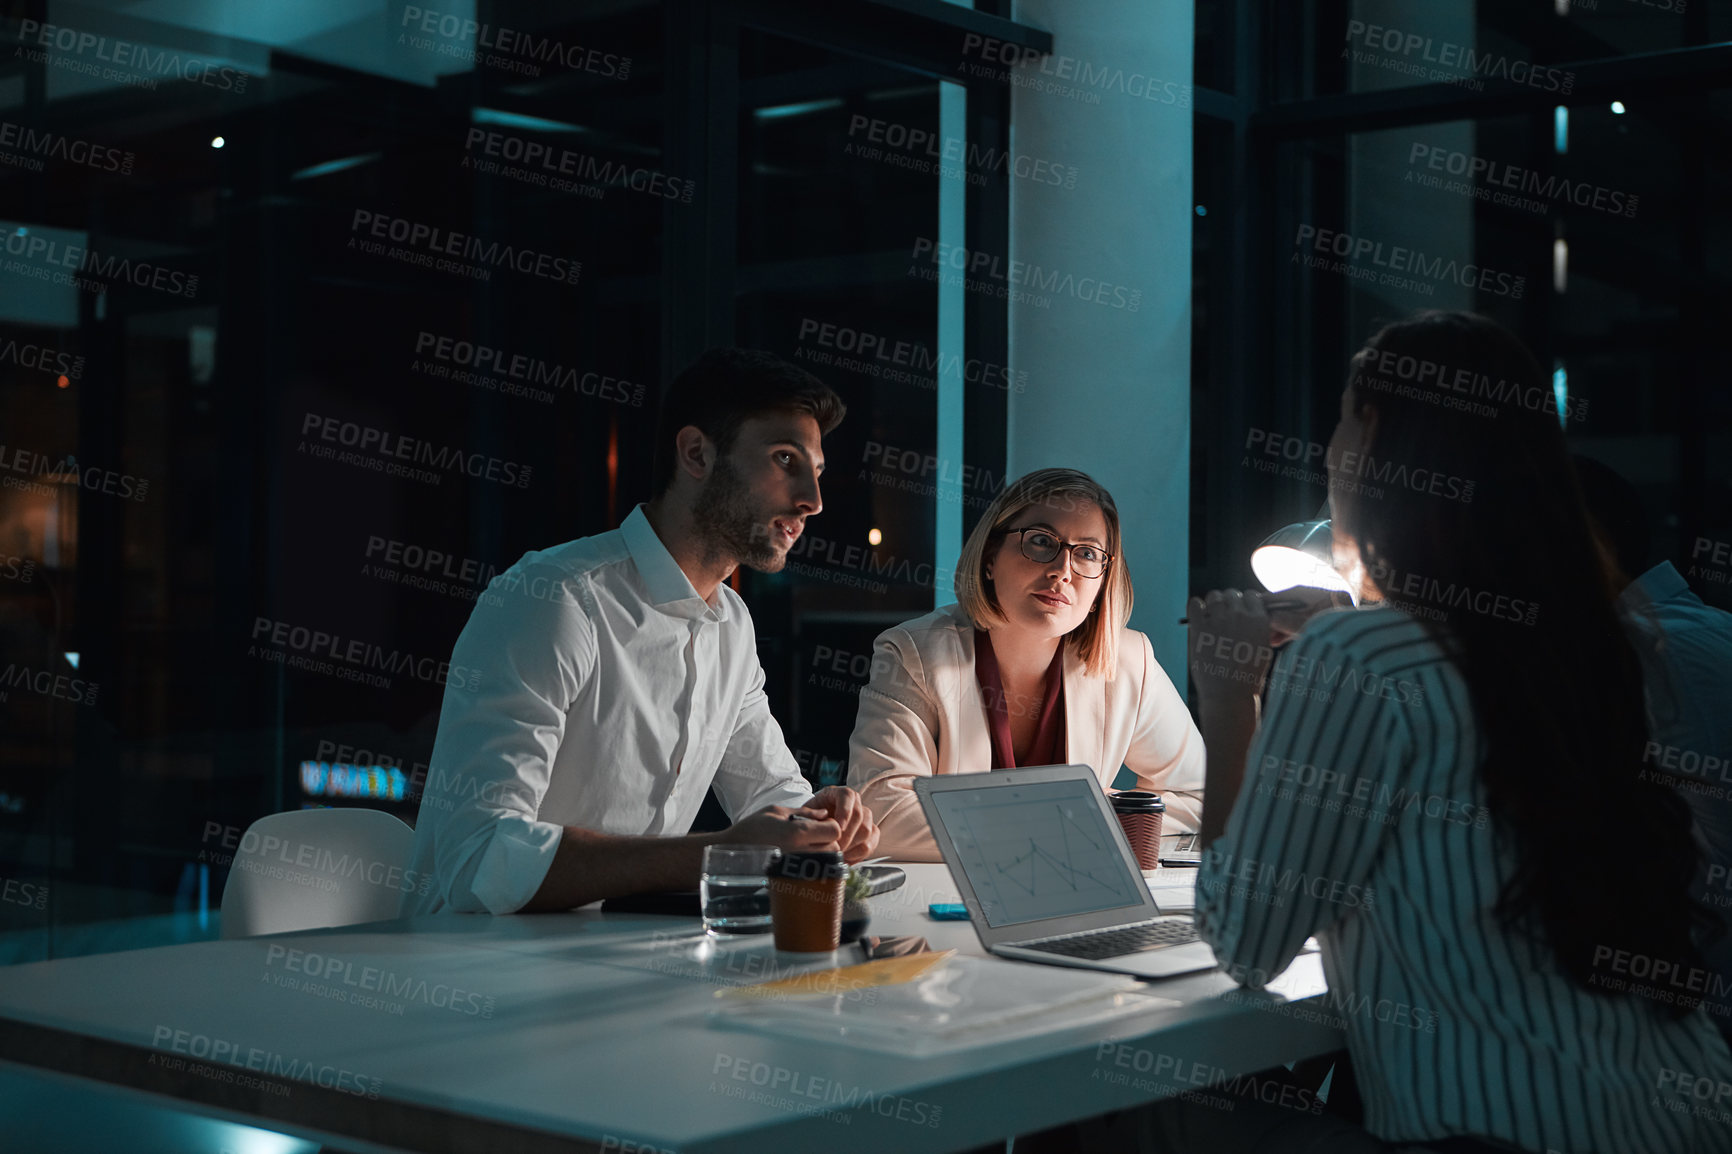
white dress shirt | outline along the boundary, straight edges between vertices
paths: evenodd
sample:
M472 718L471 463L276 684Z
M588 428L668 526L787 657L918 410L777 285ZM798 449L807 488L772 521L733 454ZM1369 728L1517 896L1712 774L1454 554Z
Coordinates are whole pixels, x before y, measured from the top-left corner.
M699 597L638 506L617 530L527 554L488 586L455 644L453 662L480 673L470 686L448 685L416 828L413 869L434 880L425 893L405 894L403 913L516 911L529 901L544 879L566 825L617 835L686 834L713 783L726 812L736 819L770 804L799 806L813 796L768 709L752 624L743 600L724 583L707 603Z
M1710 1010L1722 1031L1732 1037L1732 999L1722 992L1732 986L1732 614L1704 604L1670 562L1661 562L1632 582L1618 598L1644 670L1650 734L1644 755L1644 771L1675 786L1692 811L1708 868L1697 893L1727 924L1727 933L1707 946L1707 960L1723 982L1708 995Z
M1718 810L1727 811L1723 796L1732 784L1732 614L1704 604L1670 562L1662 562L1639 576L1618 598L1643 663L1648 702L1651 740L1644 759L1651 768L1694 781L1698 787L1683 790L1688 797L1723 801ZM1716 850L1732 861L1732 834L1717 839ZM1732 821L1723 816L1716 826L1732 832Z

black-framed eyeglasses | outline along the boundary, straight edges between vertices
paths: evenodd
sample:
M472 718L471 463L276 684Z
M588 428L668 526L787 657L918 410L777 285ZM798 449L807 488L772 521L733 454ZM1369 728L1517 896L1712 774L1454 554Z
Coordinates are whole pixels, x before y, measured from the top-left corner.
M1006 532L1019 535L1020 552L1029 560L1044 564L1053 561L1061 550L1069 550L1071 567L1076 576L1091 579L1103 576L1112 558L1110 554L1094 545L1064 542L1049 530L1038 527L1028 527L1020 529L1011 529Z

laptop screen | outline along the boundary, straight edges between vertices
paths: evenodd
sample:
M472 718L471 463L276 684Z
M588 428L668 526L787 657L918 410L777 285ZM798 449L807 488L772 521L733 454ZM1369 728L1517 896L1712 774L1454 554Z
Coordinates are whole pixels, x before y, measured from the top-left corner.
M936 791L930 796L955 847L954 862L966 875L989 927L999 928L1037 920L1143 905L1148 899L1142 877L1129 871L1094 794L1099 789L1091 779L1018 784L1001 788Z

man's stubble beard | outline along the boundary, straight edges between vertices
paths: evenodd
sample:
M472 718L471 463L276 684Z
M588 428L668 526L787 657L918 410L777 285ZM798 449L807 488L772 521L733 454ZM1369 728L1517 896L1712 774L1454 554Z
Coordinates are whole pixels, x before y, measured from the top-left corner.
M752 501L748 488L725 456L719 456L709 481L697 497L692 510L693 525L700 539L704 564L709 565L727 559L764 573L780 572L786 565L786 553L778 550L770 536L769 516Z

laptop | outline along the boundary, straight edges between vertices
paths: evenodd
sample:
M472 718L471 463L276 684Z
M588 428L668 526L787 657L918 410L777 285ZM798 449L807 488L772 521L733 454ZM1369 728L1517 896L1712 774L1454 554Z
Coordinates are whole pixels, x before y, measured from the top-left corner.
M917 778L914 787L941 852L984 949L993 954L1018 960L1162 978L1217 967L1212 949L1199 939L1191 918L1162 915L1093 770L1080 764Z

